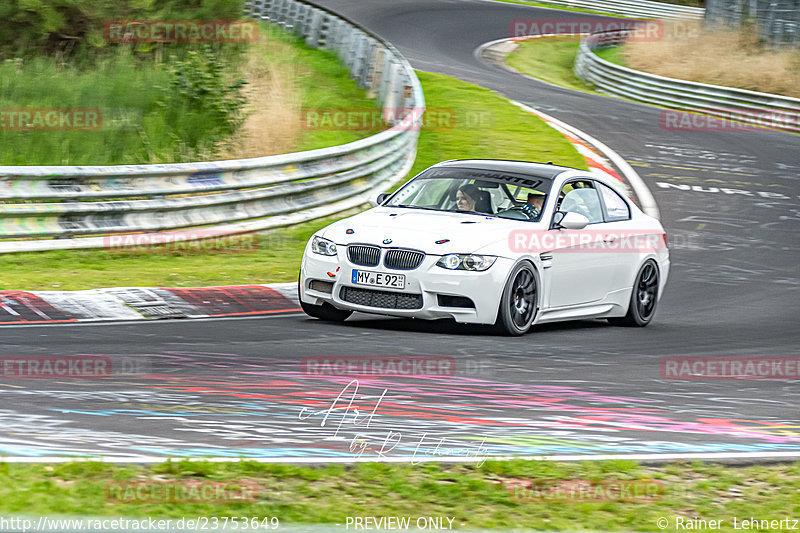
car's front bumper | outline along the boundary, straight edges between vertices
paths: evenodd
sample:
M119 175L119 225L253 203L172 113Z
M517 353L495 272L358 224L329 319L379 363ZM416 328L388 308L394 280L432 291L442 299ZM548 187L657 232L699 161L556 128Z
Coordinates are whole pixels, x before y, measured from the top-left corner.
M340 309L402 317L410 317L427 319L452 318L459 322L490 324L495 322L501 296L512 261L501 257L487 270L480 272L449 270L435 265L440 256L427 255L419 267L412 270L398 270L388 269L381 265L374 267L366 267L352 264L346 257L346 247L340 246L337 256L325 256L312 253L307 246L302 263L300 274L300 298L303 302L315 305L328 303ZM365 290L372 290L421 296L421 306L417 309L402 309L361 305L342 299L342 287L352 287ZM404 289L381 288L361 285L352 282L351 275L353 269L405 275L406 284ZM475 308L441 305L439 295L470 298ZM314 280L333 283L330 293L312 289L308 286Z

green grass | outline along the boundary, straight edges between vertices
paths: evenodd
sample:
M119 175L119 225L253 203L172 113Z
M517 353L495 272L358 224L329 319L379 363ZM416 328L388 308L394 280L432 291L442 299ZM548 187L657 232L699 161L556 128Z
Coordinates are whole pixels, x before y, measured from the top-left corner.
M624 56L622 52L622 47L612 47L596 51L595 54L602 59L621 66L627 66Z
M325 219L274 232L260 238L258 249L245 253L220 252L202 253L185 253L180 251L149 253L124 253L102 250L79 250L6 254L0 255L0 289L31 290L70 290L116 286L201 286L296 281L304 245L315 231L335 220ZM585 161L562 136L539 119L511 104L504 98L486 89L442 75L419 72L429 110L454 114L455 128L422 129L412 175L439 161L463 158L500 158L551 162L586 169Z
M456 127L449 129L422 130L416 162L412 170L412 175L437 162L448 159L479 158L513 159L546 162L551 161L557 164L586 169L585 161L565 138L537 117L519 109L504 98L487 89L443 75L424 72L418 72L425 96L428 109L452 109L456 117Z
M4 515L73 515L151 517L214 516L277 517L281 523L346 523L348 516L409 516L413 521L422 516L454 517L453 528L520 528L542 530L658 531L655 520L666 516L670 524L664 531L675 531L675 517L725 520L719 531L732 531L732 517L766 519L800 516L800 463L742 467L695 463L676 463L658 467L644 467L630 461L562 463L517 460L508 462L487 462L482 466L434 464L402 465L367 463L352 466L332 465L317 468L252 462L216 463L178 461L146 466L83 462L49 465L0 463L0 512ZM197 481L255 482L258 487L255 503L116 503L105 498L107 483L154 482ZM515 501L505 483L516 480L556 480L581 479L593 482L655 480L663 485L663 494L652 502L592 501Z
M576 76L573 69L575 59L581 37L543 37L520 42L516 50L504 58L507 64L522 73L562 87L585 92L594 92L591 88Z
M294 53L282 57L272 56L267 58L268 63L283 61L295 66L299 70L298 75L299 90L301 94L303 108L345 109L376 109L375 99L367 98L365 90L360 88L347 69L334 52L309 47L304 40L282 29L272 27L270 35L293 48ZM342 130L334 131L308 128L301 130L294 152L338 145L364 138L378 131Z
M159 104L169 86L169 55L175 51L166 47L163 56L148 60L134 56L128 48L121 47L91 63L84 61L80 66L64 64L60 58L40 57L29 60L10 60L0 63L0 100L3 108L45 109L90 108L100 110L99 129L87 131L11 131L8 125L0 130L0 165L100 165L181 162L197 160L198 152L190 146L200 146L200 157L213 157L212 146L222 142L214 133L215 126L205 115L196 113L179 113L172 119ZM310 48L301 39L282 29L264 24L261 29L269 37L270 47L252 43L247 48L231 47L223 50L222 55L233 76L241 69L248 54L260 54L266 69L289 63L297 73L297 87L303 107L373 108L375 104L349 75L347 70L332 52ZM294 150L320 148L358 139L370 133L349 131L339 132L303 129L296 140Z

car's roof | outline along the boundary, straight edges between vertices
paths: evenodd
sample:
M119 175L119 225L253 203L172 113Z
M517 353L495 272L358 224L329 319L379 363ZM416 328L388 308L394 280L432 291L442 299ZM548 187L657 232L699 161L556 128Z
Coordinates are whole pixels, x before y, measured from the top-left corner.
M484 170L504 171L530 175L542 178L552 179L563 172L578 170L573 168L556 165L523 161L505 160L483 159L466 159L464 160L450 160L436 164L435 167L460 167Z

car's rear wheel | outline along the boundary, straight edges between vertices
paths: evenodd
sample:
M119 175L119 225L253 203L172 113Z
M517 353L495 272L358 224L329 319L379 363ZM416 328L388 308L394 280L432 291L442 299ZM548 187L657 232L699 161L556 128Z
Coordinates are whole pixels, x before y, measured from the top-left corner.
M512 270L502 295L497 319L495 325L500 332L515 336L523 335L529 330L538 310L538 285L533 266L527 261L519 264Z
M648 260L643 264L638 273L632 290L628 313L623 317L608 318L608 320L612 325L639 327L647 326L651 322L656 310L658 299L659 277L658 268L654 260Z
M300 300L300 304L303 311L310 316L321 320L333 322L342 322L348 318L352 313L352 311L338 309L327 303L323 303L322 305L317 305L306 303ZM299 296L299 281L298 283L298 298Z

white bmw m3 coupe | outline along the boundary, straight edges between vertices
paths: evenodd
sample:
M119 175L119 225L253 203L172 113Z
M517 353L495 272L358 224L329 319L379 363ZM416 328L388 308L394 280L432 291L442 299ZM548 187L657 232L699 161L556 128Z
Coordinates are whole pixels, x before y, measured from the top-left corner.
M457 160L435 164L412 179L394 193L378 195L377 207L332 224L317 232L306 245L299 277L299 296L302 308L310 316L329 321L344 321L355 311L385 315L428 319L451 318L463 323L492 324L509 335L524 335L534 323L602 317L617 325L645 326L651 322L668 277L669 261L665 230L657 220L645 214L622 192L619 185L580 170L548 164L495 160Z

